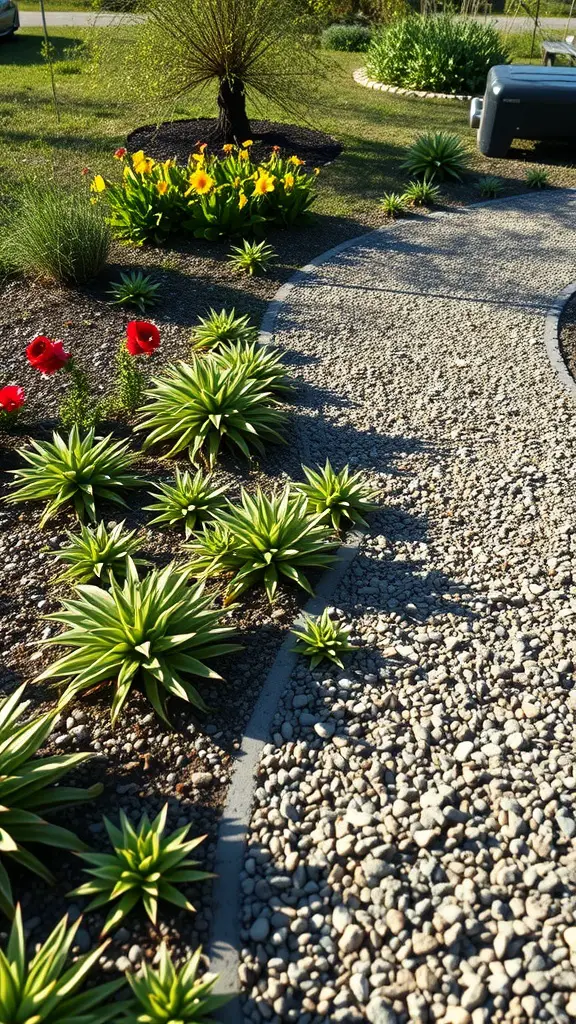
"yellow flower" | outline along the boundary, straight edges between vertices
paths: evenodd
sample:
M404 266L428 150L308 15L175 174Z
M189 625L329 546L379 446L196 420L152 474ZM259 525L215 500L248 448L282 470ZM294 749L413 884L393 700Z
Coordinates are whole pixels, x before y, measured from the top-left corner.
M205 157L203 153L196 153L192 154L192 159L199 165L203 165L205 162Z
M247 204L248 200L245 194L242 192L239 196L239 208L241 211L246 204Z
M163 162L162 166L166 171L174 166L175 166L176 162L174 159L167 159L167 160Z
M145 155L143 150L140 150L132 155L132 162L134 167L145 159Z
M214 184L214 180L204 169L198 168L190 177L189 181L192 189L199 194L206 194L210 192Z
M232 152L234 148L233 144L225 144L222 148L224 153L228 155Z
M90 185L91 190L100 193L104 191L106 187L105 179L99 174L94 177L94 178Z
M250 140L250 139L242 143L242 146L247 149L253 145L253 140Z
M294 187L295 179L293 173L287 173L284 177L283 182L285 190L290 190Z
M274 191L274 183L275 179L274 176L270 175L263 171L257 179L254 186L254 194L259 195L264 195L270 192Z
M168 190L168 186L167 182L163 181L159 181L156 185L157 190L160 195L164 195L167 191Z
M289 158L288 162L295 166L302 166L304 163L304 161L296 156L297 155L294 155Z
M143 175L151 173L154 165L154 161L150 158L145 158L138 163L134 165L134 169L137 174L141 174Z
M238 176L236 176L233 183L233 187L235 188L239 188L241 184L241 178Z
M316 167L313 170L313 171L316 176L320 174L320 168Z

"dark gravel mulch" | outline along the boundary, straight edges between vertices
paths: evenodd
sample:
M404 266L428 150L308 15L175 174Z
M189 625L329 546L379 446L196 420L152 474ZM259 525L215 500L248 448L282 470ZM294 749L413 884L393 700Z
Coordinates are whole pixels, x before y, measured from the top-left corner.
M576 381L576 296L574 296L567 305L562 316L560 324L560 347L563 358L572 376Z
M158 161L173 158L184 163L200 143L206 142L212 151L220 150L225 140L219 131L217 119L200 118L176 120L156 125L148 125L138 128L127 137L127 146L131 152L141 150ZM258 161L267 159L273 145L280 146L283 152L297 155L311 167L323 165L334 160L342 150L342 145L326 133L296 125L263 121L252 121L253 158Z

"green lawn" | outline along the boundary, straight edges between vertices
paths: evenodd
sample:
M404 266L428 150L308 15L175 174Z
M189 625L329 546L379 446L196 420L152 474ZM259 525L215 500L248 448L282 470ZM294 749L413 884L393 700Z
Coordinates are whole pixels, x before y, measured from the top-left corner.
M82 30L56 28L51 35L57 58L56 84L61 114L58 122L52 102L49 73L41 55L41 30L23 30L15 43L2 43L3 98L0 102L0 200L8 201L22 177L55 178L64 182L81 183L83 168L108 174L119 172L111 154L133 128L154 120L154 111L138 93L138 83L131 81L121 51L116 58L120 70L111 76L107 59L101 72L91 72L81 60L74 60L70 49L86 38ZM500 175L510 190L521 190L527 151L517 151L513 160L486 160L477 153L475 133L468 128L468 104L458 102L411 99L366 90L355 84L350 73L362 63L362 55L337 54L329 80L322 84L308 114L308 123L333 135L343 143L344 154L322 172L318 212L350 220L350 232L378 219L377 200L385 190L395 189L405 181L400 166L405 148L422 130L443 129L459 133L468 149L472 171ZM183 101L173 110L176 116L213 115L214 106L210 95L200 101ZM576 185L576 171L560 161L549 167L553 185ZM447 189L452 201L468 201L476 195L471 175L467 185ZM252 113L282 120L282 113L266 106ZM99 39L105 39L107 30L100 30Z

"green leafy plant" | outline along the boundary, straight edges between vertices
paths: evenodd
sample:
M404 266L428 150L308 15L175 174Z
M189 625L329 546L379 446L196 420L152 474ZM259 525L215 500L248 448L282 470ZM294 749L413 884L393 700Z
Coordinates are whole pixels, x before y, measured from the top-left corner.
M142 271L132 271L120 274L121 281L113 283L109 291L113 304L131 306L136 308L143 313L158 302L158 292L161 284L153 282L151 275L146 275Z
M378 506L374 501L376 494L367 485L362 473L358 471L351 473L348 465L337 473L327 458L324 467L313 470L307 467L302 467L308 483L297 483L293 486L307 498L309 511L326 515L336 530L341 529L343 519L355 524L367 525L362 514L377 510Z
M258 333L257 328L251 325L249 315L237 316L234 307L229 313L223 308L219 313L211 308L208 317L204 318L200 317L199 322L192 334L191 339L193 349L216 349L225 344L236 342L250 343L257 340Z
M501 194L504 190L503 184L499 178L491 175L487 175L478 179L477 186L481 195L486 198L494 198Z
M271 261L278 258L272 247L265 242L254 243L244 240L241 247L233 246L229 255L229 261L235 271L247 273L251 276L266 272Z
M401 197L405 204L416 207L427 206L433 206L439 201L440 195L440 189L430 181L425 179L421 181L410 181L403 193Z
M72 504L78 518L82 519L86 516L96 522L95 500L108 500L121 505L126 505L119 491L140 486L145 482L129 472L135 458L128 450L126 442L113 440L112 435L96 440L93 428L83 438L74 426L66 440L55 431L52 443L32 441L29 449L20 449L19 453L28 465L24 468L10 471L15 477L12 487L16 489L3 500L11 503L29 500L49 500L40 522L40 528L65 505Z
M274 395L286 395L291 393L293 389L289 382L286 374L282 356L278 350L256 343L235 342L221 346L215 356L216 361L221 365L234 371L239 369L244 371L249 378L255 379L269 392Z
M141 410L140 421L134 430L148 432L144 442L144 449L159 443L174 442L166 457L174 455L187 448L193 464L202 456L211 468L216 461L221 445L225 443L249 459L252 447L262 454L266 441L281 442L280 430L286 417L268 391L242 367L234 370L223 366L213 356L197 357L189 364L183 362L167 368L162 376L153 379L151 388L145 392L150 402Z
M70 681L63 699L69 699L100 684L111 683L114 693L111 710L112 724L116 722L134 684L139 681L158 716L170 725L166 707L167 696L177 696L206 712L206 706L195 686L182 677L193 676L215 680L222 678L203 661L237 650L239 646L220 642L234 632L232 627L218 625L225 613L213 607L211 595L205 596L202 583L190 589L187 585L189 572L172 564L161 570L152 570L140 581L132 559L127 559L126 580L121 587L112 577L109 590L80 584L75 599L63 601L63 610L46 617L69 627L68 631L42 642L72 648L71 652L48 667L38 679L64 679Z
M60 404L58 417L63 426L68 430L74 427L87 430L96 426L101 416L101 409L93 394L87 374L78 364L75 359L70 359L65 368L65 372L69 374L70 382L65 395Z
M102 1024L117 1020L125 1005L111 998L124 984L124 979L117 979L80 991L90 972L110 943L105 942L86 955L76 958L69 967L65 966L81 923L80 918L68 928L68 918L64 917L37 951L32 959L28 961L21 911L18 906L5 951L0 950L0 1018L3 1024Z
M367 54L367 68L371 77L381 82L411 89L456 94L476 93L484 90L487 74L491 66L509 63L510 57L500 35L493 25L480 23L472 19L446 14L430 16L411 14L406 17L397 18L375 34Z
M148 564L146 560L136 558L135 553L141 545L141 541L136 535L136 530L124 531L124 523L117 524L109 531L104 523L100 522L96 527L81 526L78 535L66 530L69 544L49 553L69 566L63 574L57 578L54 582L89 583L95 578L107 583L111 574L117 579L124 579L127 558L131 556L135 565L144 566Z
M163 483L159 483L155 492L150 495L157 499L155 503L144 508L161 513L149 522L151 526L156 524L174 527L184 526L186 538L202 523L213 518L217 511L224 507L223 495L227 490L226 486L216 486L212 474L205 475L200 470L194 475L176 469L174 485Z
M436 178L443 180L450 177L461 181L467 157L466 152L458 136L442 131L425 133L419 136L412 146L408 147L406 159L402 165L409 173L429 180Z
M292 630L299 642L295 645L294 651L310 658L312 670L326 658L343 669L342 655L357 649L349 644L349 637L352 627L332 618L326 608L320 616L312 617L304 614L302 628Z
M16 215L7 228L2 247L5 257L12 268L25 274L66 284L82 284L98 274L106 262L111 242L111 234L100 209L91 205L88 198L83 194L43 183L41 187L29 185L21 191Z
M263 584L269 600L273 602L280 578L285 577L312 594L312 589L303 569L327 566L333 560L332 550L337 546L331 537L329 527L321 521L321 516L310 516L307 511L307 498L302 495L295 495L288 486L281 492L268 497L259 489L253 498L243 489L239 506L229 503L227 511L218 512L215 525L207 524L186 549L192 553L191 572L202 577L233 573L226 592L226 601L232 600L248 588L258 583Z
M148 381L147 377L140 368L139 360L128 351L125 341L122 341L117 351L116 358L116 368L115 389L108 403L108 411L112 413L119 411L123 411L129 414L134 413L143 401Z
M136 1024L168 1024L172 1022L182 1024L213 1024L213 1013L231 1000L233 996L211 994L219 975L207 974L198 979L202 948L198 948L186 965L178 972L174 967L167 948L163 943L160 948L158 971L144 963L138 975L127 974L127 978L136 999L130 1019Z
M345 25L334 24L324 30L321 37L321 44L324 49L328 50L354 52L365 52L371 43L372 32L369 27L357 24Z
M0 909L10 917L14 912L12 892L9 877L3 862L5 855L51 884L54 880L52 874L39 858L27 849L28 844L44 844L61 849L78 851L85 849L84 844L69 830L46 821L43 815L59 811L62 807L92 800L100 794L102 787L99 783L87 790L58 784L67 773L93 757L90 752L37 758L37 750L43 747L53 729L56 711L50 711L34 719L20 721L31 703L21 700L26 688L24 684L8 697L0 699ZM0 965L0 1008L3 996Z
M185 826L165 837L165 832L168 807L167 803L152 824L147 815L143 815L137 828L133 826L123 811L120 812L120 830L107 819L103 819L114 852L110 854L87 852L78 855L91 866L85 869L92 879L81 885L70 894L76 896L94 896L87 909L92 910L120 899L119 903L110 911L101 934L112 932L124 917L141 901L149 918L156 925L159 899L163 899L183 909L194 911L194 906L183 896L174 883L202 881L213 876L197 869L198 862L190 859L189 855L207 836L186 840L190 826Z
M401 216L405 211L405 201L403 196L397 193L390 192L384 194L380 201L380 207L387 218L394 219Z
M544 189L549 183L549 175L546 169L541 167L532 167L527 170L525 179L528 187L534 189Z

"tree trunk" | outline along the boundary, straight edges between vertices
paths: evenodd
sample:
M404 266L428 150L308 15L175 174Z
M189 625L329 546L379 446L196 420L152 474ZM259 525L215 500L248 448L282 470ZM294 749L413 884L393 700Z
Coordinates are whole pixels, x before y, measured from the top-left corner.
M244 88L242 82L237 79L223 79L220 83L218 98L219 116L218 127L226 143L235 143L240 145L246 140L250 138L251 128L246 112L246 100Z

